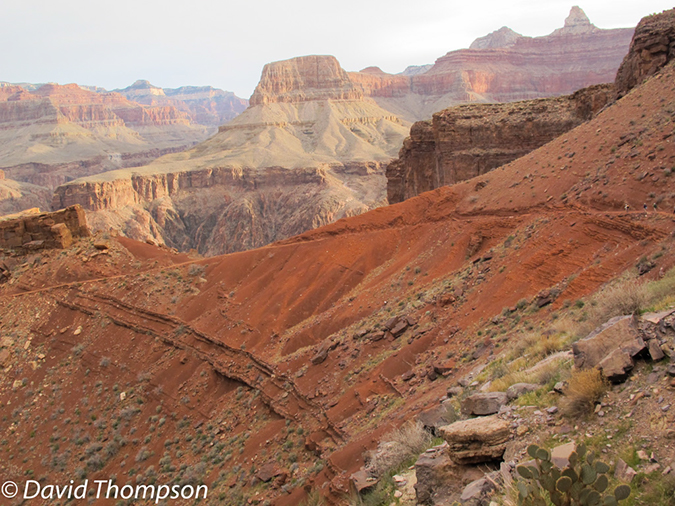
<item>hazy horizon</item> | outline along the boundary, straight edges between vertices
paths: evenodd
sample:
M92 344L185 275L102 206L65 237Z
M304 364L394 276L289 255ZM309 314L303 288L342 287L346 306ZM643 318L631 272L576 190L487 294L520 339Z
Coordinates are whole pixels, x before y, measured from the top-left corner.
M55 82L101 87L109 90L124 88L141 79L163 88L177 88L183 86L211 86L234 92L240 97L249 98L266 63L309 54L332 54L346 70L354 71L376 65L386 72L399 73L410 65L429 64L450 51L468 47L473 40L505 26L525 36L543 36L562 26L574 2L521 0L508 5L493 0L470 4L433 0L411 4L401 0L379 1L366 3L346 0L337 11L303 0L282 3L263 0L252 9L251 4L197 0L187 5L176 0L135 2L122 0L112 9L87 0L65 0L59 3L37 0L29 4L15 3L5 7L6 12L0 21L0 44L13 49L2 54L0 81L36 83ZM598 28L633 28L642 17L673 7L660 0L647 0L638 4L591 0L579 5Z

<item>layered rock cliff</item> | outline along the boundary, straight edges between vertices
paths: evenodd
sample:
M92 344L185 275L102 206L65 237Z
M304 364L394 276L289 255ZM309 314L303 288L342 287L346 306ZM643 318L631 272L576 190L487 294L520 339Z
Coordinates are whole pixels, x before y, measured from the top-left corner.
M96 93L72 84L64 85L46 84L30 91L18 86L0 86L0 166L6 170L8 177L17 181L41 185L52 188L74 178L146 162L162 154L184 149L205 138L207 134L207 127L193 124L187 115L170 105L147 106L132 102L117 93Z
M631 28L606 30L595 27L579 7L574 7L565 21L565 26L544 37L529 37L521 35L505 27L475 41L470 48L452 51L437 59L434 65L423 73L412 75L395 75L365 71L350 74L350 78L361 85L365 95L373 97L382 107L410 120L429 119L433 113L456 104L478 102L506 102L548 97L572 93L584 87L613 81L617 70L627 52L633 32Z
M617 74L616 81L618 96L624 96L629 90L638 85L646 78L654 74L675 56L675 9L671 9L660 14L649 16L642 19L636 28L634 36L631 42L629 54L622 63Z
M366 163L353 162L342 165L292 169L273 167L256 169L226 167L160 174L135 174L130 177L105 181L93 179L59 187L54 194L53 207L60 208L77 203L86 207L90 226L95 230L115 229L132 238L153 240L186 251L192 249L209 256L255 248L332 222L341 218L359 214L384 203L384 164L376 162Z
M117 228L132 238L156 240L184 250L194 248L209 255L257 247L351 215L357 214L386 203L386 180L383 167L395 156L410 125L366 97L333 56L308 56L266 65L248 109L220 129L215 136L187 151L159 158L149 165L130 170L116 171L71 182L56 189L53 202L55 208L79 203L89 211L89 222L94 229Z
M476 104L456 106L434 114L432 120L417 122L411 127L410 136L405 140L398 158L387 167L387 191L389 204L397 203L424 192L478 176L524 155L588 120L615 97L613 85L597 85L579 91L572 95L503 104Z

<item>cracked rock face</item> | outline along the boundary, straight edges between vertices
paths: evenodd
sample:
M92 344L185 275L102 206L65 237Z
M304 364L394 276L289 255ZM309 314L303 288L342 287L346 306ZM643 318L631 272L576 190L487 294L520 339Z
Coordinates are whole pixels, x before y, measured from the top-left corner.
M617 72L616 83L618 95L623 96L636 86L642 83L644 79L653 75L675 57L675 8L659 14L643 18L637 26L631 43L629 52Z
M460 421L440 428L439 433L448 442L450 458L458 464L475 464L483 462L488 462L500 459L503 455L506 448L506 443L510 437L509 423L495 415Z

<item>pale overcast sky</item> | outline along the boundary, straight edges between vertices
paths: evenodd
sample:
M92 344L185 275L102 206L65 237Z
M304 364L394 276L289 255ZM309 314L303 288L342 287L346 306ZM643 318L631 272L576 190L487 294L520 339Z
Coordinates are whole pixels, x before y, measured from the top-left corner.
M560 27L576 0L516 0L509 2L494 0L345 0L328 3L306 0L263 0L253 1L213 0L119 0L113 3L94 0L47 0L15 1L3 0L0 21L0 81L77 83L110 89L125 87L138 79L146 79L158 86L209 85L233 91L246 99L252 93L265 63L308 54L333 54L346 70L358 70L372 65L396 74L409 65L431 63L448 51L467 47L473 40L505 25L524 35L535 36L545 35ZM643 16L674 7L664 0L587 0L579 4L596 26L603 28L633 27Z

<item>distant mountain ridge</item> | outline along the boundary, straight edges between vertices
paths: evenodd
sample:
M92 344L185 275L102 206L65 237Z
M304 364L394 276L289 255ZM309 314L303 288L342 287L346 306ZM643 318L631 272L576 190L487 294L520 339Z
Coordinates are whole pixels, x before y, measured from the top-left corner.
M634 28L601 29L594 26L582 10L574 6L562 27L543 37L528 37L504 27L474 41L469 48L452 51L441 57L431 66L410 67L400 74L373 72L371 68L349 73L351 80L361 84L365 96L371 97L382 107L410 121L429 119L433 113L461 103L484 102L508 102L570 94L581 88L614 81L617 70L628 50Z
M185 86L173 89L169 88L161 88L153 85L146 80L138 80L127 88L113 90L131 100L144 105L160 105L164 104L171 105L188 115L193 122L209 127L217 127L229 121L245 110L248 105L248 100L238 97L234 93L209 86Z

